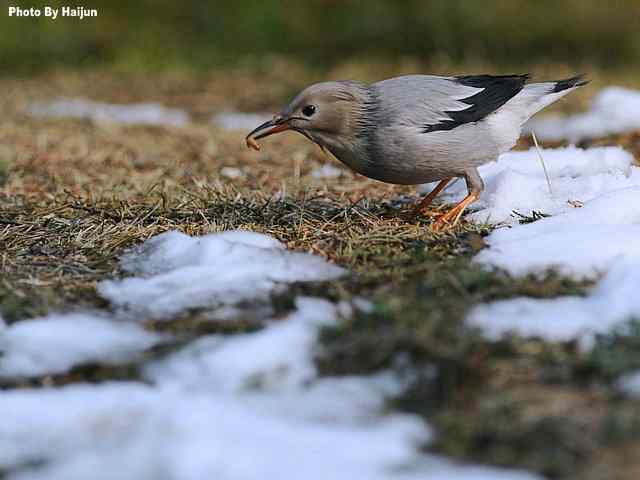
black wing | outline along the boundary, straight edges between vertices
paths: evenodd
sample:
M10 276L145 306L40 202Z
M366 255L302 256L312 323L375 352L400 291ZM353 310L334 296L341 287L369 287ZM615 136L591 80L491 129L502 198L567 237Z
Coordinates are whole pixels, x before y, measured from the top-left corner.
M433 125L429 125L424 129L424 133L442 130L451 130L465 123L476 122L482 119L499 108L521 91L530 75L523 75L498 76L486 75L471 75L454 77L451 81L465 86L484 89L474 95L459 101L470 106L463 110L443 112L451 119L441 121Z

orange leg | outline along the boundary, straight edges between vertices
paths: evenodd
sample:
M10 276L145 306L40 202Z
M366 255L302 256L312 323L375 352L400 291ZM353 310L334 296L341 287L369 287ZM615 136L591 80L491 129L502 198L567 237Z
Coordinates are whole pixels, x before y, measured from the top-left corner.
M467 206L479 199L480 194L476 192L477 193L471 193L449 211L439 217L432 225L432 230L439 231L452 221L451 226L455 226Z
M417 205L417 211L421 212L425 211L426 207L428 207L439 193L446 187L453 178L453 177L442 179L433 190Z

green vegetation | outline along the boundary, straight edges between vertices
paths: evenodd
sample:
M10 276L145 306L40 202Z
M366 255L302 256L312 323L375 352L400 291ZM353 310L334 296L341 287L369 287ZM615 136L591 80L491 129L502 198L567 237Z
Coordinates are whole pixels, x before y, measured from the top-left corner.
M2 186L8 179L10 172L11 167L13 163L15 156L13 152L10 148L0 148L0 186Z
M640 54L640 4L635 0L618 0L604 4L598 0L484 1L411 0L397 1L376 0L360 1L307 0L303 2L271 0L240 0L232 2L217 2L157 0L96 0L85 8L98 8L99 17L80 20L70 18L46 19L9 18L4 12L0 17L0 71L5 73L28 72L50 67L112 65L129 70L179 68L185 67L205 68L242 63L269 65L272 54L296 56L301 62L321 67L364 57L396 62L399 58L414 57L425 63L491 63L525 68L540 61L571 62L575 65L622 66L636 61ZM23 7L42 6L39 2L20 2ZM49 4L55 7L68 4L60 0L52 0Z
M386 291L378 296L375 309L369 313L360 312L336 327L325 329L321 338L323 348L317 362L323 374L338 375L359 374L391 369L406 377L408 385L403 395L391 401L390 407L422 415L435 427L437 438L427 448L464 460L536 471L553 478L633 478L633 468L625 466L627 450L640 447L640 411L636 402L621 397L612 385L619 375L638 368L640 332L637 322L631 322L619 331L596 337L596 347L590 352L581 351L574 342L563 343L513 337L490 343L463 323L464 314L477 302L522 295L537 297L577 294L586 291L587 285L563 280L552 274L543 279L511 279L499 272L482 272L463 260L451 264L443 264L424 275Z
M632 320L628 324L609 333L598 335L594 347L586 358L582 374L598 376L612 380L623 374L640 369L640 321Z

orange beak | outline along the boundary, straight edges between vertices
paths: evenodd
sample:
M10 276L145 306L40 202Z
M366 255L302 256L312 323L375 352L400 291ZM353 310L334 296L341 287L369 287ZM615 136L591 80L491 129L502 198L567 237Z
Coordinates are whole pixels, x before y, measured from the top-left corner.
M246 138L247 140L251 138L258 140L273 134L291 129L287 122L283 117L277 116L272 119L260 125L248 134Z

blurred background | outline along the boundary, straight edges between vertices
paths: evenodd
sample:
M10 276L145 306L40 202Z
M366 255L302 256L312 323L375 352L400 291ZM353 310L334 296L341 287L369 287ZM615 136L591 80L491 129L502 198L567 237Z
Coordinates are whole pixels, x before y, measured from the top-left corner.
M191 69L198 70L244 65L254 68L268 67L274 56L290 57L306 67L322 71L341 63L365 59L385 62L411 58L423 65L443 65L488 64L525 70L532 64L551 62L580 67L588 66L618 68L635 64L640 56L640 2L636 0L615 0L604 3L598 0L475 0L461 1L439 0L358 1L354 0L243 0L206 2L199 0L105 0L83 2L84 8L98 8L98 17L91 19L10 18L6 13L0 16L0 71L4 74L30 74L57 67L107 67L124 71ZM44 5L39 2L18 2L24 8ZM52 0L46 4L55 7L71 3Z

